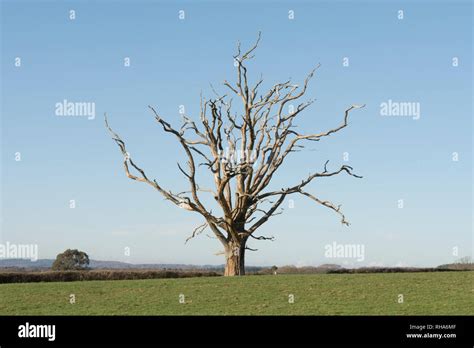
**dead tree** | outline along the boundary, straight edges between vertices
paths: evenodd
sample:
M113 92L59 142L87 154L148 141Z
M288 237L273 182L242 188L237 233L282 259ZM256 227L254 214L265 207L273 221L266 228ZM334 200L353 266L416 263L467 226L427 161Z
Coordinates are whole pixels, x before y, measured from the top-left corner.
M223 81L230 95L219 95L215 90L217 97L206 100L201 95L200 121L184 116L179 129L165 121L153 107L149 106L158 124L180 144L187 158L187 169L178 163L178 168L190 185L188 191L176 194L162 187L158 181L148 177L144 170L133 160L127 151L125 142L110 127L105 118L106 126L122 152L124 169L128 178L148 184L177 206L199 214L203 217L204 223L196 227L186 242L208 228L223 245L226 260L225 276L245 275L245 251L251 249L246 245L249 239L272 241L273 237L257 236L255 232L272 217L282 212L282 204L287 197L294 194L304 195L319 204L331 209L340 216L342 224L349 225L339 206L306 191L308 184L314 180L334 176L343 173L359 178L347 164L335 170L328 170L328 160L321 170L290 186L275 190L268 190L269 185L289 154L302 149L305 142L317 142L347 127L350 112L365 105L353 105L346 109L340 125L330 130L307 134L297 132L294 122L298 115L312 104L313 100L300 102L306 91L309 82L319 65L307 76L302 86L294 85L290 80L273 85L264 95L258 91L263 81L261 77L251 88L249 84L246 62L252 58L260 40L260 33L257 42L247 51L242 53L239 42L235 57L237 76L235 83ZM196 181L196 171L201 166L213 177L214 189L202 189ZM211 194L219 207L219 213L215 213L201 202L203 194ZM233 96L242 105L239 113L232 112Z

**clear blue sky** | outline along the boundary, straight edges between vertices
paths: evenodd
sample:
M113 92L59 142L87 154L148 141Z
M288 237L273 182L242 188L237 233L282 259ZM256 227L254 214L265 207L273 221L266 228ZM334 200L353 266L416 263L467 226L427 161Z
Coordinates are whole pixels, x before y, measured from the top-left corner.
M349 127L329 139L309 147L315 151L297 153L280 172L274 187L296 183L311 172L321 169L327 158L334 168L343 164L342 152L349 151L349 163L363 179L342 176L311 184L310 191L341 205L352 226L343 227L335 213L302 197L294 196L295 206L262 227L261 234L276 236L276 241L250 243L259 252L248 252L247 263L255 265L284 264L312 265L344 262L324 258L324 246L331 242L365 244L365 261L356 265L404 265L429 266L453 261L452 247L459 247L459 257L472 254L472 1L366 1L323 1L183 1L1 1L2 159L2 242L39 244L39 258L50 258L67 248L79 248L89 253L92 258L136 262L220 264L224 258L213 254L222 249L218 242L203 235L185 245L185 239L200 221L199 216L174 207L148 186L128 180L123 173L120 153L104 128L102 116L106 111L113 128L125 139L134 158L167 188L187 189L176 167L176 160L184 158L174 140L156 125L146 106L155 105L166 119L177 125L179 105L184 105L189 116L197 115L200 92L211 97L210 83L222 90L221 81L236 78L232 59L238 39L246 46L254 42L258 31L262 30L262 42L249 69L254 78L262 72L268 86L290 77L299 83L318 62L322 64L306 95L318 99L301 117L300 128L309 132L327 129L340 124L344 109L354 103L367 104L367 108L353 112ZM96 103L96 119L55 116L55 104L64 100ZM389 100L421 104L421 118L380 116L380 104ZM123 67L124 57L131 57L131 67ZM70 9L76 10L76 20L68 19ZM185 20L178 20L178 10L185 10ZM452 161L452 152L459 152L459 162ZM124 247L131 247L131 257L124 256ZM69 209L69 200L76 200L77 208ZM397 19L399 9L404 10L404 20ZM15 57L21 57L21 67L15 67ZM349 67L343 67L343 57L349 57ZM15 152L21 152L22 161L15 161ZM404 200L404 209L397 208L399 198ZM453 57L458 57L459 66L452 67ZM288 20L288 11L293 9L295 18Z

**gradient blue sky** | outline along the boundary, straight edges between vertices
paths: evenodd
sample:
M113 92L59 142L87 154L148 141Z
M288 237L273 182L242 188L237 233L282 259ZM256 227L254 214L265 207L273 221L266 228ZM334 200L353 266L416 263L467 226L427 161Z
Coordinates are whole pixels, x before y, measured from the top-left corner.
M260 251L247 253L247 263L255 265L284 264L315 265L328 262L361 265L435 265L456 260L451 248L459 246L459 256L472 255L472 1L365 1L315 1L176 1L1 1L2 163L2 242L39 244L39 258L51 258L68 247L85 250L92 258L136 262L220 264L224 258L213 254L222 249L218 242L203 235L185 245L184 240L201 220L198 215L176 208L148 186L128 180L123 173L120 153L104 128L102 116L106 111L113 127L127 142L129 151L148 173L166 187L187 189L176 167L176 160L184 158L174 139L160 131L146 107L153 104L170 123L179 122L178 105L185 105L188 116L197 116L200 92L211 97L210 83L222 91L221 81L236 78L232 59L238 39L246 46L253 42L261 29L263 39L249 70L255 78L262 72L267 86L290 77L299 83L317 63L322 63L306 95L318 99L302 116L298 126L309 132L332 128L340 123L345 108L354 103L367 103L367 108L353 112L349 127L327 140L309 147L312 151L297 153L282 169L274 187L296 183L330 159L332 168L342 165L342 152L349 151L349 163L363 179L341 176L313 183L309 191L341 205L352 226L342 226L336 214L302 197L294 196L295 206L262 227L261 234L274 235L277 241L250 243ZM365 262L324 258L324 245L334 242L365 244ZM63 100L96 102L96 120L55 116L55 104ZM421 103L421 119L381 117L380 103L390 100ZM77 18L69 21L68 11L74 8ZM22 67L14 67L15 56L22 58ZM131 67L123 67L124 56L131 58ZM350 67L342 67L342 57L349 57ZM187 14L184 21L177 19L181 8ZM288 10L295 10L295 20L288 20ZM452 67L452 57L459 57L459 67ZM21 152L22 162L15 162L14 152ZM452 152L459 152L459 162L452 162ZM76 200L77 209L69 209L70 199ZM396 18L399 9L404 10L404 20ZM124 247L131 247L131 256L124 256ZM406 207L398 209L397 200L403 199Z

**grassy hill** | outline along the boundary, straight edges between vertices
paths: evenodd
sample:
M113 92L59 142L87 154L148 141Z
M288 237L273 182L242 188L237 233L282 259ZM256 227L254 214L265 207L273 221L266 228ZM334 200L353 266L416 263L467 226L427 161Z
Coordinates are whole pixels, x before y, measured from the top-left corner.
M106 281L0 284L0 315L209 315L362 315L380 315L457 314L465 315L474 313L474 272L351 274L290 275L198 278ZM76 304L69 304L69 294L75 294ZM185 304L179 302L180 294L184 295ZM399 294L403 295L404 303L398 303ZM294 303L289 303L290 295L294 295Z

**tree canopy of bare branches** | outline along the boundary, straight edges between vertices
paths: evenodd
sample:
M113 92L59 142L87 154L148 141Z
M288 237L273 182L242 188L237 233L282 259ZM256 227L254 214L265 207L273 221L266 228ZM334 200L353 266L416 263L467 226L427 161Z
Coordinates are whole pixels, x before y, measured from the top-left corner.
M235 56L237 78L235 82L223 81L227 94L220 95L215 90L216 97L209 99L201 97L199 118L184 117L179 127L166 121L154 107L149 108L157 123L164 132L175 138L187 157L187 165L178 164L178 169L188 183L188 190L181 193L174 193L164 187L156 180L149 177L142 168L131 157L122 138L110 128L106 117L106 126L122 153L124 170L127 177L151 186L168 200L179 207L200 214L204 223L196 227L186 241L200 234L208 228L222 244L226 260L225 275L245 275L245 251L249 249L247 242L250 237L256 240L272 240L274 237L256 236L255 232L272 217L282 212L282 204L288 196L298 194L307 197L314 202L332 210L340 217L342 224L349 225L341 207L308 191L308 186L312 181L341 174L362 178L353 172L353 168L345 164L330 171L327 161L322 168L299 181L276 190L269 190L270 183L289 155L304 148L308 142L318 142L346 128L352 111L365 105L352 105L346 109L338 125L331 129L308 134L299 132L294 123L298 116L312 104L313 100L302 101L310 81L318 69L319 65L308 74L301 86L288 80L274 85L263 94L259 89L264 81L261 77L251 86L246 63L252 59L260 40L260 32L257 41L249 50L243 52L239 42ZM196 174L198 169L206 171L213 178L214 188L206 190L199 186ZM210 194L221 209L214 213L203 203L202 194ZM238 114L234 110L234 103L240 103Z

